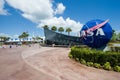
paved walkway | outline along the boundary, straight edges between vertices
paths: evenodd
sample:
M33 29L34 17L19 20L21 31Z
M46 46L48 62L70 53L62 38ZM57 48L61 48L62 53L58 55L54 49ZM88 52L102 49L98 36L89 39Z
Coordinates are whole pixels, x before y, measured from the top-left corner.
M11 49L7 48L3 49L0 49L0 80L120 80L120 73L115 72L111 71L107 71L99 69L97 69L90 67L85 66L80 64L81 63L76 63L76 62L68 58L68 54L70 50L67 48L63 48L47 47L43 47L39 48L38 46L27 47L29 46L24 46L22 47L14 47Z
M93 67L88 67L79 63L76 62L68 58L68 54L70 50L67 48L50 48L46 50L46 48L40 48L42 49L41 52L37 52L37 53L36 52L37 50L35 52L36 54L35 54L31 56L24 58L25 62L37 70L46 74L50 76L52 76L58 80L120 80L120 73L112 71L108 71L100 69L92 68ZM24 57L25 52L24 54L22 54ZM32 55L34 53L33 51ZM39 49L38 51L40 51Z
M31 47L26 46L26 47L24 46L22 47L14 47L11 49L8 48L0 49L0 80L56 80L56 79L50 76L45 74L42 72L40 72L26 64L21 56L21 53L24 51L28 51L30 54L29 50L34 50L39 48L37 46Z

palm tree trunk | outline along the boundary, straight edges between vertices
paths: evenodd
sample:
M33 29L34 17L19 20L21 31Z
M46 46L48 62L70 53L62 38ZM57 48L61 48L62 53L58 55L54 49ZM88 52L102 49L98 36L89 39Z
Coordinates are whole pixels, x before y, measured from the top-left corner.
M70 35L70 32L68 32L68 35Z

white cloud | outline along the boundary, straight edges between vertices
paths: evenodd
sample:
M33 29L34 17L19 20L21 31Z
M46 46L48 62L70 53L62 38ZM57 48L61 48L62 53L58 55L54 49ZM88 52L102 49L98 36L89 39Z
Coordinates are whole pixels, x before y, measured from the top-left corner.
M16 0L18 1L14 0L6 0L9 5L16 9L20 10L22 12L22 16L34 22L40 22L41 19L45 19L53 17L53 15L52 2L49 0L23 0L25 1L21 0Z
M4 33L0 33L0 36L5 37L12 37L9 35Z
M70 27L74 33L75 32L80 31L81 27L83 26L80 22L76 22L76 21L69 19L71 18L63 19L63 17L58 17L60 18L54 17L53 18L45 20L42 20L38 27L44 26L45 25L49 25L50 27L55 26L59 28L60 27L64 27L66 29L68 27Z
M40 25L37 25L40 27L44 25L52 26L54 25L60 27L60 26L65 27L63 28L69 27L75 32L80 30L82 25L80 22L77 22L69 18L65 19L62 17L57 17L54 15L58 14L62 14L66 8L62 3L58 3L57 6L57 8L55 9L53 9L54 5L53 7L53 0L16 0L18 1L14 0L6 0L7 3L12 7L22 12L21 14L23 17L28 19Z
M16 34L11 37L13 38L18 38L19 36L20 35Z
M8 14L6 10L4 8L4 2L5 4L4 0L0 0L0 15L7 15Z
M55 14L62 14L66 8L62 3L58 3L60 4L57 4L57 8L55 12Z

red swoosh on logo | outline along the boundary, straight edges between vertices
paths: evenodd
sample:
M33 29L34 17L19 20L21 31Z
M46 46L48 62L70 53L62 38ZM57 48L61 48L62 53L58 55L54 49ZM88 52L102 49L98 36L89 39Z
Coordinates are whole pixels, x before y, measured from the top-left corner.
M103 22L95 26L94 26L91 28L85 31L85 32L94 31L97 29L98 29L107 23L109 20L107 20Z

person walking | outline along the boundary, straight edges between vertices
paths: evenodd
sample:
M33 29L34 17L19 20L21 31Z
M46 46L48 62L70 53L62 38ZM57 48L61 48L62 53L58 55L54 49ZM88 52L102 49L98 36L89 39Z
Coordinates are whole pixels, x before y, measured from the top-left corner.
M12 45L10 45L9 48L12 48Z

